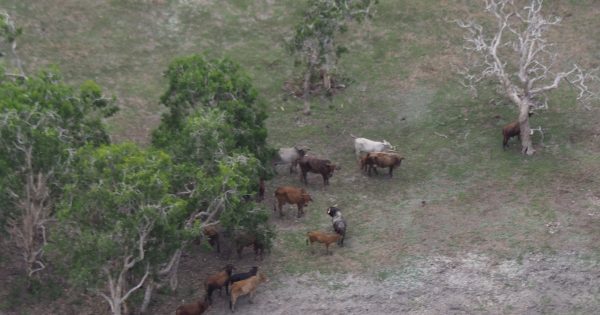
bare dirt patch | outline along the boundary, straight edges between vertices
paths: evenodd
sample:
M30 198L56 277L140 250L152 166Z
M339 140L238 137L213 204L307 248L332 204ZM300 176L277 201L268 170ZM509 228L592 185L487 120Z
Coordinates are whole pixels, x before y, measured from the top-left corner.
M383 271L374 276L369 275L308 273L298 276L278 276L259 288L253 304L243 297L238 302L237 311L244 314L463 314L570 314L574 313L591 314L600 312L598 301L600 294L600 269L598 263L589 262L573 252L550 256L534 254L523 258L498 261L483 255L465 253L456 257L440 256L424 257L395 270ZM226 298L216 299L210 314L230 314Z

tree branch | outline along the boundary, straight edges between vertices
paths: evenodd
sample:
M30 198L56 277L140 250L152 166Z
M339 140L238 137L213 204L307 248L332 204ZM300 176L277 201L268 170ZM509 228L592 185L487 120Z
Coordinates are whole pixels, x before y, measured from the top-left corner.
M129 290L121 299L123 302L127 300L127 299L131 294L132 293L139 289L144 283L144 282L149 275L150 274L149 269L149 265L147 265L146 268L145 274L137 285Z

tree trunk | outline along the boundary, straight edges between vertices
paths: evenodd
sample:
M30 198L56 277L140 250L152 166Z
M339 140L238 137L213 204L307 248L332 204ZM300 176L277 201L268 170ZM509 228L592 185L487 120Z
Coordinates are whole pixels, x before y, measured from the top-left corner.
M306 115L310 115L311 113L310 105L309 101L310 89L310 80L312 72L312 66L310 66L304 76L303 89L303 93L304 109L303 113Z
M522 153L528 155L533 155L535 152L532 142L531 137L531 130L529 124L529 109L530 107L528 103L520 105L519 123L520 129L520 138L522 146Z
M155 285L153 281L149 281L146 285L145 293L144 294L144 298L141 305L139 313L143 315L147 313L147 310L151 300L152 295Z
M324 87L328 92L331 88L331 78L330 74L326 71L324 71L323 76L323 83Z

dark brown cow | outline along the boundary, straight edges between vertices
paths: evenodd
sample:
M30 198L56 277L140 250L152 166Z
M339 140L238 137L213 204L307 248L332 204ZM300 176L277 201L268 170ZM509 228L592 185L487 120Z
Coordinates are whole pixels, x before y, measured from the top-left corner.
M226 294L229 294L228 288L229 286L229 279L231 275L234 268L231 264L227 264L223 269L223 270L215 274L208 277L205 282L206 295L205 300L210 304L212 304L212 292L217 289L219 290L219 295L221 295L222 287L225 287L226 291Z
M507 149L505 148L508 147L508 142L512 137L517 136L520 141L520 125L518 121L515 121L503 127L502 131L503 137L503 149Z
M323 159L319 159L315 157L309 156L305 156L299 159L299 164L302 172L301 176L301 180L305 184L307 184L307 180L306 176L308 172L316 173L321 175L323 177L324 185L329 185L329 180L333 175L334 170L341 168L333 164L332 164L330 160Z
M277 188L274 194L277 201L277 204L274 203L273 211L277 210L276 205L279 210L280 216L283 216L282 209L284 204L296 204L298 209L297 217L300 218L304 214L303 207L307 206L309 201L314 201L309 194L302 188L298 188L290 186L284 186Z
M220 253L220 242L219 238L220 236L218 227L214 226L205 226L202 231L203 233L207 238L210 245L214 248Z
M507 149L505 148L508 147L508 141L513 137L517 136L520 141L520 125L519 121L515 121L503 127L502 131L503 137L503 149ZM527 115L530 117L534 114L531 112Z
M401 163L404 158L399 155L394 153L382 152L370 152L366 157L365 164L368 169L368 175L370 176L372 169L377 175L377 171L375 167L379 167L383 168L388 167L389 169L389 173L390 177L393 177L393 170L395 167L399 167Z
M249 231L242 230L238 230L234 232L234 242L239 259L243 258L242 257L242 253L244 248L249 246L253 246L254 251L255 255L255 260L260 259L262 261L265 247L263 242L261 242L257 235Z

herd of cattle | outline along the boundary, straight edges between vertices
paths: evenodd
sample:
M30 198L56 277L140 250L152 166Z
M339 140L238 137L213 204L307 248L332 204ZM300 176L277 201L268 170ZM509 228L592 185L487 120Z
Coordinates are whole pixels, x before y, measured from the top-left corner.
M255 267L246 273L232 274L233 266L228 264L222 271L207 278L205 283L206 295L204 299L194 303L180 306L176 311L176 315L200 315L211 305L213 290L225 288L226 294L230 295L230 308L233 312L239 296L250 295L251 302L258 284L269 280ZM359 163L360 170L370 176L372 172L378 174L377 168L388 168L389 177L392 177L394 168L399 167L404 158L395 152L395 148L387 141L376 141L352 136L354 140L355 153ZM329 160L307 155L308 148L295 147L289 148L280 148L274 164L289 164L289 174L295 173L299 165L301 173L300 181L307 185L307 173L321 174L324 186L329 185L329 180L333 175L334 171L340 169L339 165L334 164ZM329 246L335 242L342 247L345 238L347 225L340 209L334 205L327 209L327 213L331 218L334 233L318 231L311 231L307 233L307 245L317 242L325 245L326 253L329 254ZM279 211L280 216L283 216L283 206L287 204L296 205L298 219L304 215L304 209L312 199L311 195L303 188L291 186L279 186L274 193L273 211ZM256 236L245 232L239 232L233 235L233 240L237 253L240 258L244 247L253 246L256 258L262 258L264 247ZM503 139L503 148L507 148L509 139L521 135L518 121L507 125L502 129ZM208 240L210 245L220 251L219 232L215 227L209 226L202 231ZM259 185L258 198L259 203L264 199L265 187L264 182L261 178Z
M218 289L220 294L223 287L230 298L229 304L231 311L234 311L236 302L240 296L249 295L251 301L259 284L269 280L255 267L245 273L233 274L234 267L228 263L220 272L208 277L205 282L205 289L206 293L204 299L191 304L180 305L176 311L176 315L195 315L202 314L212 303L212 293ZM370 176L373 171L377 174L377 168L389 168L390 178L393 173L393 169L400 166L403 157L394 152L395 148L387 141L375 141L364 138L357 138L353 136L355 151L361 171L365 172ZM322 176L324 186L329 185L329 180L333 175L334 171L340 169L339 165L334 164L329 160L316 157L307 154L308 148L293 147L280 149L273 164L289 164L289 174L296 172L299 165L301 174L300 181L308 186L307 173L316 173ZM336 206L332 206L327 209L327 214L331 217L333 232L313 231L308 232L306 241L307 245L311 245L315 242L325 244L326 254L330 254L329 247L334 242L343 247L347 224L340 209ZM273 211L279 211L280 216L283 216L283 207L287 204L296 205L298 219L304 215L304 209L313 198L304 188L291 186L280 186L274 192L274 198ZM245 247L252 246L255 253L255 259L262 258L264 246L256 235L242 231L236 231L232 237L233 243L239 259ZM211 246L220 252L220 231L216 226L208 226L203 229L203 233ZM258 199L259 203L264 199L265 185L262 179L259 184Z

